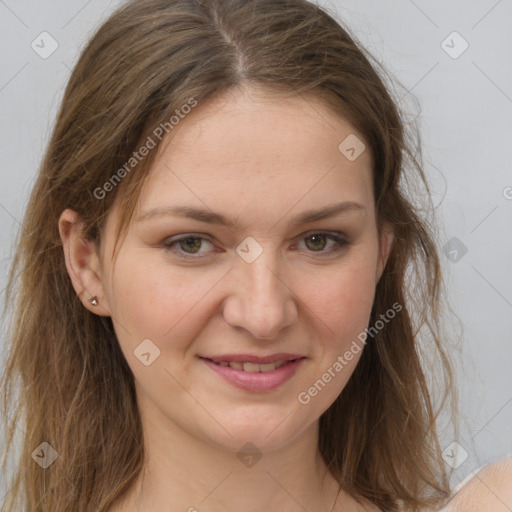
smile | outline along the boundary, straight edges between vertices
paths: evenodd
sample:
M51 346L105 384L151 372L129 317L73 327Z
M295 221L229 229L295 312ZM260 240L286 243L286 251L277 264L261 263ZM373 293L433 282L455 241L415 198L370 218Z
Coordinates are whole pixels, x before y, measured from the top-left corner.
M275 390L281 386L293 376L301 364L307 358L303 357L298 357L294 359L282 359L271 362L260 363L239 361L227 361L225 360L215 361L209 358L199 357L202 362L224 380L236 387L245 391L260 392Z
M219 362L213 361L214 363L224 367L229 367L241 371L254 373L259 372L263 373L270 372L287 364L289 361L282 360L272 363L260 364L248 362L242 363L230 361L221 361Z

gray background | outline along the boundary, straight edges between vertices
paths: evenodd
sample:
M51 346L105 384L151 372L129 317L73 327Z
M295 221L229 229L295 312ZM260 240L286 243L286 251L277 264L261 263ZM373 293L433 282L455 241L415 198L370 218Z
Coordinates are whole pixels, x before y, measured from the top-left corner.
M448 244L441 257L452 303L461 322L455 321L451 337L460 339L461 353L455 353L463 416L461 445L454 475L455 484L486 462L512 454L512 273L510 266L512 259L512 122L512 0L431 0L389 0L382 2L367 0L333 0L320 2L338 15L360 41L403 85L401 104L414 110L413 94L421 106L421 124L426 170L434 190L434 201L442 223L441 246ZM7 270L12 257L12 242L51 129L63 90L79 51L94 29L121 2L92 0L30 0L0 0L0 48L2 63L0 74L1 144L0 231L2 251L0 257L0 289L2 302ZM59 43L56 51L44 60L30 45L45 30ZM443 440L448 456L452 456L449 436ZM458 56L465 44L470 46Z

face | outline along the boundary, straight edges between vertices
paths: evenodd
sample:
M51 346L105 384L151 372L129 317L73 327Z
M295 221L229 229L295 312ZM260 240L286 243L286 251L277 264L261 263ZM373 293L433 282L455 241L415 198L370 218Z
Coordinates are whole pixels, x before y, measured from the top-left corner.
M347 121L332 114L315 98L276 99L248 89L230 92L208 104L199 105L174 129L172 141L162 149L145 183L137 210L114 264L112 257L118 214L116 206L107 219L101 251L103 296L101 302L113 319L119 343L135 377L139 406L148 422L156 419L199 439L236 450L249 441L263 450L283 446L315 426L321 414L331 405L347 383L362 353L352 349L361 332L366 328L389 240L378 236L372 193L371 155L367 149L354 160L337 148L351 134L363 139ZM350 350L353 358L342 357Z

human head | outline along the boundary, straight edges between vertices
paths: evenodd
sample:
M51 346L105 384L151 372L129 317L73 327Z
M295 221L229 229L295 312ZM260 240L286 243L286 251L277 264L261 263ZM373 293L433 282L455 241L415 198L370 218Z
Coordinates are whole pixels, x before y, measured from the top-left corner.
M367 345L347 386L321 419L319 447L327 463L352 491L368 495L371 487L378 502L388 506L399 496L411 503L418 480L442 492L428 459L433 446L424 441L425 430L433 428L433 416L417 352L405 280L407 266L417 260L425 269L426 314L435 314L440 267L430 234L400 189L406 145L400 116L381 79L353 40L334 20L314 5L303 1L266 2L169 2L150 0L129 3L102 26L83 53L68 84L57 124L27 211L18 260L24 271L21 306L32 311L31 321L23 327L26 340L52 340L53 348L43 343L23 353L19 346L12 356L27 383L37 382L36 389L27 390L26 403L41 399L42 389L56 389L55 412L40 429L56 440L64 422L58 412L69 398L66 389L79 389L97 415L88 433L73 431L76 441L90 435L91 445L97 443L101 419L112 425L112 436L128 429L134 438L126 439L123 452L138 445L142 429L137 417L133 379L108 320L88 312L73 289L63 259L57 220L67 207L77 212L84 223L84 234L101 247L103 229L116 199L120 212L119 245L125 235L145 179L155 162L157 151L150 152L106 192L105 184L155 132L155 127L164 126L192 98L200 106L243 84L252 84L284 98L313 96L357 131L371 154L374 203L379 234L386 224L392 227L395 242L375 291L369 322L372 326L396 302L405 309ZM112 484L115 493L134 476L142 460L140 446ZM39 374L36 357L39 351L57 362L64 352L70 358L55 368L55 375ZM94 459L100 473L113 458L107 446ZM106 397L122 406L123 426L103 401ZM394 457L405 448L420 454L416 459L395 461ZM50 296L53 304L54 322L43 322L48 315L46 302ZM391 484L380 483L379 471L391 475ZM106 499L89 479L92 495ZM392 433L405 429L410 434L399 439ZM77 459L70 455L68 473ZM42 411L30 410L29 414L39 418ZM78 381L85 366L86 379ZM64 445L60 452L65 454L70 445ZM86 413L77 408L78 417Z

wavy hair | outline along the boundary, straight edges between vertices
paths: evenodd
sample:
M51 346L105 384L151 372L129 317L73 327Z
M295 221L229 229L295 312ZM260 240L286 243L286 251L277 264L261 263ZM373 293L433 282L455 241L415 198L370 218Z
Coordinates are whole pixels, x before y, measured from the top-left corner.
M2 406L8 415L3 466L20 438L19 455L1 511L60 512L105 511L130 488L143 468L144 446L133 375L118 345L111 319L94 315L81 305L67 273L57 222L67 207L80 213L87 237L100 243L106 218L116 197L120 200L121 216L116 235L116 245L122 240L156 152L152 151L101 200L97 193L159 126L192 98L200 104L232 88L247 85L275 92L277 98L289 95L312 95L321 99L329 109L348 120L363 136L373 156L373 182L378 228L389 222L395 232L394 245L377 288L370 320L371 326L397 301L404 309L371 339L346 387L320 419L319 450L333 475L352 496L369 500L384 511L413 510L440 505L450 494L449 480L440 449L437 418L448 402L455 412L453 377L441 320L443 285L434 229L408 194L408 183L428 187L417 146L376 62L327 10L304 0L133 0L120 7L97 31L82 52L68 82L54 128L24 216L9 277L4 315L9 314L6 361L2 377ZM57 451L58 459L44 471L30 455L44 441ZM439 361L437 391L432 390L424 364Z

